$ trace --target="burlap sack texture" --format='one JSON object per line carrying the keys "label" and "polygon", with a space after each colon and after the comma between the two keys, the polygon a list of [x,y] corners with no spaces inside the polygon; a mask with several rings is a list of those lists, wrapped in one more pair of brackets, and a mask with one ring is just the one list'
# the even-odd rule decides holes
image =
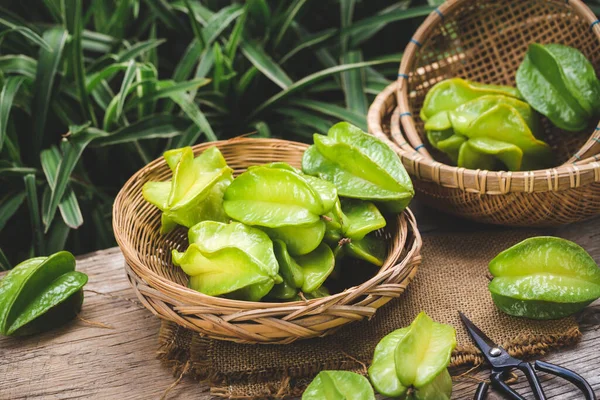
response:
{"label": "burlap sack texture", "polygon": [[474,234],[430,235],[424,237],[423,262],[414,280],[402,296],[380,309],[372,320],[348,325],[330,337],[295,342],[289,345],[246,345],[205,339],[172,323],[164,322],[161,328],[159,357],[172,367],[176,375],[189,374],[210,386],[212,395],[229,398],[280,398],[298,395],[319,371],[326,369],[344,369],[364,373],[372,358],[373,350],[380,339],[391,331],[408,325],[420,311],[424,310],[436,321],[452,325],[456,328],[458,345],[452,357],[451,366],[458,366],[480,363],[481,358],[460,321],[457,311],[462,311],[496,342],[502,344],[511,354],[520,358],[543,354],[549,350],[573,344],[582,336],[574,318],[551,321],[537,321],[515,318],[502,314],[493,304],[487,288],[489,280],[487,265],[492,258],[501,251],[534,234],[522,231],[500,231]]}

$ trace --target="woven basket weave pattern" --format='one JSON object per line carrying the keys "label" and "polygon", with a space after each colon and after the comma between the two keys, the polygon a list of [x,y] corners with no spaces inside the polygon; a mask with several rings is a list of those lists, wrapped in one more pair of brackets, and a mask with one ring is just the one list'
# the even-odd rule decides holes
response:
{"label": "woven basket weave pattern", "polygon": [[[373,316],[376,309],[402,293],[414,275],[420,262],[421,239],[413,216],[408,210],[394,221],[389,221],[389,227],[377,234],[388,243],[388,257],[378,273],[373,269],[374,277],[359,285],[325,298],[285,303],[263,303],[239,301],[203,295],[186,287],[188,279],[185,273],[171,263],[171,249],[183,251],[187,246],[187,229],[180,228],[166,235],[160,235],[160,211],[142,198],[142,185],[148,181],[164,181],[170,179],[172,174],[164,160],[158,159],[137,173],[126,183],[115,201],[113,216],[115,236],[127,262],[126,268],[131,284],[142,303],[156,315],[212,338],[248,343],[289,343],[295,340],[330,334],[345,323]],[[253,165],[282,161],[300,168],[301,156],[308,145],[286,141],[268,139],[236,139],[194,146],[196,155],[214,144],[218,147],[236,175]]]}

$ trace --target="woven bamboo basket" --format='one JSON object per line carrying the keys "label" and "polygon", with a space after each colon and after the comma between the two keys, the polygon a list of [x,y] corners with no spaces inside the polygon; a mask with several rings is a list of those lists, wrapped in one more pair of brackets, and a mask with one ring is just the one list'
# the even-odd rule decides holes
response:
{"label": "woven bamboo basket", "polygon": [[[372,317],[377,309],[402,293],[413,277],[420,262],[421,238],[413,215],[408,209],[393,221],[388,221],[388,227],[378,233],[388,244],[388,254],[384,264],[378,271],[375,267],[370,278],[343,291],[324,298],[283,303],[248,302],[209,296],[187,288],[188,276],[171,262],[171,249],[184,250],[187,246],[187,229],[180,228],[165,235],[160,234],[160,211],[142,198],[142,187],[146,181],[163,181],[171,178],[171,172],[163,158],[154,161],[136,173],[124,186],[115,200],[113,212],[113,226],[116,238],[126,260],[126,270],[131,284],[138,298],[150,311],[159,317],[176,323],[210,338],[247,343],[265,343],[286,344],[296,340],[327,335],[350,322]],[[238,138],[230,140],[197,145],[193,148],[196,155],[211,146],[217,146],[236,175],[253,165],[282,161],[300,168],[302,155],[307,145],[283,140]]]}
{"label": "woven bamboo basket", "polygon": [[546,141],[552,146],[557,158],[557,167],[545,170],[518,172],[472,170],[445,165],[446,157],[428,145],[419,112],[428,89],[443,79],[458,77],[485,83],[515,85],[515,73],[525,55],[528,44],[533,42],[566,44],[577,48],[585,54],[598,73],[600,69],[600,25],[591,11],[580,0],[502,0],[450,0],[434,11],[416,32],[404,53],[397,81],[380,93],[371,106],[368,117],[369,129],[372,134],[385,139],[398,151],[414,182],[419,198],[435,208],[477,221],[512,226],[551,226],[574,222],[600,214],[600,157],[595,155],[600,149],[600,128],[593,125],[583,132],[563,132],[542,118]]}

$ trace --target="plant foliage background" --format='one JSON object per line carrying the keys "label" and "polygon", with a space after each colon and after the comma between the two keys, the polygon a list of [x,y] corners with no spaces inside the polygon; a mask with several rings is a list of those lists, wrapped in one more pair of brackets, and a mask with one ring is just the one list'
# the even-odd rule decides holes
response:
{"label": "plant foliage background", "polygon": [[238,0],[4,0],[0,6],[0,257],[0,269],[8,269],[26,258],[68,249],[77,254],[115,245],[111,225],[111,208],[114,197],[124,182],[138,169],[168,149],[247,134],[306,141],[316,132],[325,133],[331,124],[344,119],[366,130],[366,111],[372,100],[395,76],[403,48],[424,17],[441,1],[435,0],[320,0]]}

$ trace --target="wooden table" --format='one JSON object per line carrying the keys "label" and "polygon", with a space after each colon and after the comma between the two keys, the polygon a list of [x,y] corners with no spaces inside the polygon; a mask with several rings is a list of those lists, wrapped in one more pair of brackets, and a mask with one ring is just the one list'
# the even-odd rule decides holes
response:
{"label": "wooden table", "polygon": [[[156,360],[158,320],[138,302],[126,279],[123,267],[124,261],[118,247],[78,257],[77,268],[90,276],[85,291],[86,298],[80,318],[57,330],[29,338],[21,339],[0,337],[0,400],[38,399],[158,399],[175,380],[171,371]],[[544,359],[575,370],[588,380],[600,395],[600,303],[587,309],[586,320],[593,323],[582,325],[583,339],[576,347],[551,353]],[[558,229],[560,235],[577,242],[589,251],[596,261],[600,263],[600,219]],[[417,210],[421,231],[425,234],[432,231],[484,230],[493,228],[471,224],[421,208]],[[168,393],[167,399],[186,399],[207,400],[211,398],[205,387],[189,378],[185,378]],[[559,379],[545,377],[543,384],[549,399],[581,399],[573,386]],[[453,399],[472,399],[478,381],[471,377],[455,381]],[[520,381],[515,387],[522,391],[528,384]],[[486,379],[488,371],[483,370],[476,376]],[[554,234],[557,230],[544,230],[539,234]],[[499,398],[495,393],[487,398]]]}

